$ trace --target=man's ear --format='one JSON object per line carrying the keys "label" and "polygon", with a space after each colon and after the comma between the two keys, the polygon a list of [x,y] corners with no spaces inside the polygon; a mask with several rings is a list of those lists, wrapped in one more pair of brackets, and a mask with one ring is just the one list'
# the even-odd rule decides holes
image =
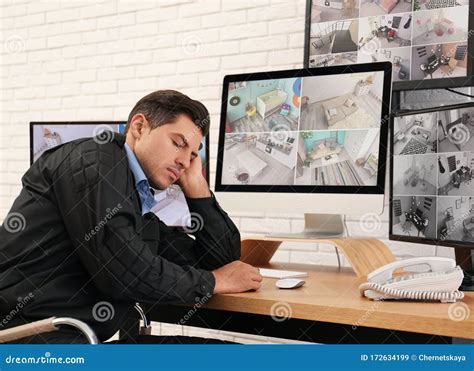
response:
{"label": "man's ear", "polygon": [[130,124],[129,131],[133,138],[136,140],[140,139],[143,134],[145,129],[148,127],[148,123],[144,115],[140,113],[133,116],[131,121]]}

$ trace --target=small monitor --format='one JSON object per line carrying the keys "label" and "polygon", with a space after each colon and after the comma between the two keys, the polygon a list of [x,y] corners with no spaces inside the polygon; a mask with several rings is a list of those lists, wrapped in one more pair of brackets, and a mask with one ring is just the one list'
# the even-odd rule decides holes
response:
{"label": "small monitor", "polygon": [[[474,102],[452,106],[406,112],[395,115],[392,122],[391,159],[390,204],[390,239],[411,242],[457,247],[474,247]],[[418,220],[407,218],[406,214],[415,204]]]}
{"label": "small monitor", "polygon": [[293,212],[327,214],[358,214],[368,212],[381,213],[383,208],[386,151],[391,84],[391,63],[377,63],[333,67],[252,73],[226,76],[224,80],[215,187],[220,202],[234,211],[254,211]]}
{"label": "small monitor", "polygon": [[[44,151],[55,146],[80,138],[92,137],[106,130],[124,134],[126,121],[98,121],[96,122],[30,122],[30,160],[31,164],[39,158]],[[178,185],[172,185],[165,190],[155,190],[155,200],[158,202],[152,210],[165,224],[169,226],[186,227],[191,226],[191,216],[183,193]],[[209,184],[209,139],[208,136],[204,138],[199,154],[203,165],[202,172]]]}

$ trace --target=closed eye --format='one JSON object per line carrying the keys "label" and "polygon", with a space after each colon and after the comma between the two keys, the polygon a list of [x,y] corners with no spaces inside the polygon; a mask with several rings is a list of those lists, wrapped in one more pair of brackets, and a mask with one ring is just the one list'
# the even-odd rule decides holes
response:
{"label": "closed eye", "polygon": [[184,148],[184,144],[181,144],[175,141],[173,141],[173,145],[178,148],[180,149]]}
{"label": "closed eye", "polygon": [[[173,143],[174,146],[181,150],[189,146],[189,145],[184,135],[180,134],[172,134],[171,139]],[[190,159],[191,161],[195,159],[198,155],[197,152],[193,151],[191,154],[191,158]],[[181,140],[180,142],[177,138],[178,138],[178,136]]]}

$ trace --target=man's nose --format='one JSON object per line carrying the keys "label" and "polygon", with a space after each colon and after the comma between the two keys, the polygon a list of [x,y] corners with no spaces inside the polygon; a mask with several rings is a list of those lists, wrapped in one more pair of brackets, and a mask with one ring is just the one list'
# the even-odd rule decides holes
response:
{"label": "man's nose", "polygon": [[176,162],[181,166],[179,167],[185,170],[189,168],[190,164],[190,160],[189,156],[184,152],[186,151],[180,151],[180,152],[178,156]]}

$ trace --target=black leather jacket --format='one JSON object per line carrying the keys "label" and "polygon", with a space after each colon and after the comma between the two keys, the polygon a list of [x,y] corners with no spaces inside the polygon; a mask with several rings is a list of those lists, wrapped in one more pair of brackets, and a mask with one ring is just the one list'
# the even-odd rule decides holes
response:
{"label": "black leather jacket", "polygon": [[[124,149],[125,137],[114,132],[111,142],[100,144],[92,139],[79,139],[48,150],[30,168],[22,178],[23,188],[5,219],[0,231],[0,329],[53,316],[71,316],[87,322],[96,332],[100,340],[105,340],[115,333],[123,323],[135,301],[163,304],[193,303],[211,295],[215,286],[214,276],[210,271],[240,258],[240,235],[236,227],[214,198],[186,199],[190,210],[203,228],[193,233],[194,239],[187,234],[167,226],[152,213],[141,215],[141,205]],[[108,313],[99,313],[101,305],[108,305]]]}

